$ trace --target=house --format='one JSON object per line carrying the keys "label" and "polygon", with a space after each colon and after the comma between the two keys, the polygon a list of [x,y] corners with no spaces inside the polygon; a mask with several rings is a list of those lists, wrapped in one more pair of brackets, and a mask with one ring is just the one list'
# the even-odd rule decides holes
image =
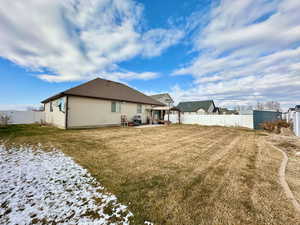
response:
{"label": "house", "polygon": [[286,120],[286,121],[291,123],[296,113],[296,112],[300,112],[300,105],[297,105],[293,108],[289,108],[287,112],[286,112],[284,116]]}
{"label": "house", "polygon": [[165,106],[164,104],[140,92],[121,83],[103,79],[97,78],[75,87],[59,93],[42,101],[44,105],[45,115],[45,122],[64,129],[73,128],[95,127],[104,126],[120,125],[121,121],[121,116],[126,116],[129,121],[135,116],[138,115],[142,118],[142,123],[146,123],[152,113],[151,109],[157,106]]}
{"label": "house", "polygon": [[204,101],[196,101],[184,102],[180,102],[177,107],[182,113],[187,114],[197,115],[198,114],[219,114],[219,110],[218,109],[215,105],[213,100],[208,100]]}
{"label": "house", "polygon": [[232,110],[225,108],[219,108],[219,114],[226,115],[238,115],[239,114],[238,111],[234,110]]}

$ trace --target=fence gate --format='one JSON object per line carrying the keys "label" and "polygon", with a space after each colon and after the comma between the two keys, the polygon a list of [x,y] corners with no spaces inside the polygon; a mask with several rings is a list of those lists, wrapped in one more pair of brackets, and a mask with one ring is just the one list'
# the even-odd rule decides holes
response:
{"label": "fence gate", "polygon": [[282,114],[281,112],[265,111],[258,111],[254,110],[253,113],[254,130],[255,129],[262,129],[261,124],[265,122],[270,122],[283,119],[282,118]]}

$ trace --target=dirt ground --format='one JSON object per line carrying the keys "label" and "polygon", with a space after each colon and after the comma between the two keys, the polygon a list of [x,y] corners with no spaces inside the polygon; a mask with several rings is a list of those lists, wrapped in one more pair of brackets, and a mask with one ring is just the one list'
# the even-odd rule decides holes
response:
{"label": "dirt ground", "polygon": [[[18,132],[1,136],[10,143],[28,143],[32,144],[41,143],[46,146],[55,146],[74,158],[79,164],[88,169],[95,178],[110,191],[118,197],[121,202],[127,205],[135,216],[134,224],[141,224],[145,221],[150,221],[155,224],[176,225],[264,225],[291,225],[300,224],[300,218],[295,211],[292,204],[286,197],[278,180],[278,171],[282,158],[281,153],[273,149],[265,140],[271,138],[263,133],[245,129],[217,127],[209,127],[193,125],[173,125],[171,126],[140,129],[128,128],[105,128],[89,130],[61,131],[48,131],[47,134],[32,131],[32,135],[18,135]],[[299,180],[295,181],[296,174],[300,171],[299,161],[296,168],[289,164],[288,171],[288,180],[292,185],[292,189],[300,189]]]}

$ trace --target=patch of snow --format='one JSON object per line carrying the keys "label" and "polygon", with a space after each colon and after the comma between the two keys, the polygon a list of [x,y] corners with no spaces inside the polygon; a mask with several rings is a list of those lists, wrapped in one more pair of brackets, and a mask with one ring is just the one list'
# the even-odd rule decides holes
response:
{"label": "patch of snow", "polygon": [[300,156],[300,152],[296,152],[295,154],[296,156]]}
{"label": "patch of snow", "polygon": [[103,187],[84,169],[75,163],[71,158],[56,150],[49,152],[45,152],[40,149],[36,150],[26,147],[7,149],[0,145],[0,224],[7,224],[11,225],[16,224],[23,225],[35,223],[36,224],[98,224],[115,224],[113,225],[129,224],[132,214],[126,207],[118,202],[116,196],[105,192]]}

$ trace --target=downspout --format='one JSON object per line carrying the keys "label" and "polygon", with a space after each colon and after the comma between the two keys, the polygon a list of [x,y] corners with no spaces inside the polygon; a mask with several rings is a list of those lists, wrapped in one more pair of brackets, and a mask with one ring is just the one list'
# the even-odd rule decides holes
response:
{"label": "downspout", "polygon": [[68,103],[68,96],[66,96],[66,108],[65,123],[65,129],[68,129],[68,108],[69,110]]}
{"label": "downspout", "polygon": [[168,122],[170,122],[170,103],[168,103]]}

